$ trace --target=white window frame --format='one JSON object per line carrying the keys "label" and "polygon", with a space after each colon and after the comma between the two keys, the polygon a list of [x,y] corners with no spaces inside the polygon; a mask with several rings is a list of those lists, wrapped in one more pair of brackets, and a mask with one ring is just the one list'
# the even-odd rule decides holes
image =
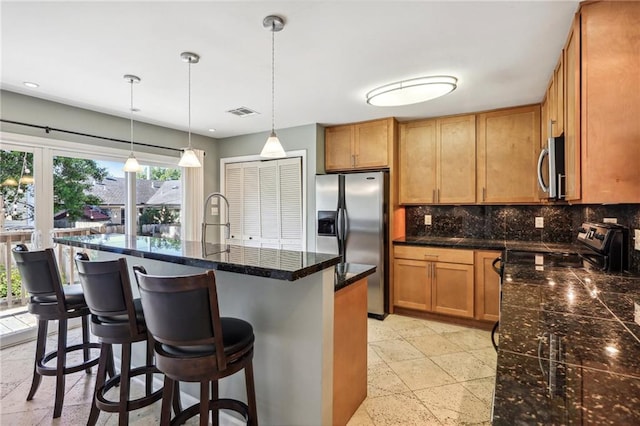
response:
{"label": "white window frame", "polygon": [[[296,150],[292,151],[286,151],[287,157],[301,157],[302,196],[302,247],[304,251],[308,250],[307,241],[307,158],[307,154],[306,150]],[[265,161],[258,154],[252,155],[222,158],[220,160],[220,174],[219,189],[221,193],[225,193],[225,178],[226,164],[231,163]]]}
{"label": "white window frame", "polygon": [[[122,162],[129,156],[129,148],[125,149],[107,147],[96,145],[35,136],[4,132],[0,132],[0,144],[3,149],[13,149],[33,153],[34,157],[33,163],[35,184],[35,228],[41,230],[44,235],[48,235],[53,228],[53,200],[54,196],[53,185],[53,179],[45,179],[44,176],[53,176],[53,157],[62,156],[100,161],[102,160]],[[136,157],[140,162],[153,166],[167,167],[173,165],[177,166],[177,157],[140,152],[135,152]],[[181,206],[181,209],[190,209],[189,205]]]}

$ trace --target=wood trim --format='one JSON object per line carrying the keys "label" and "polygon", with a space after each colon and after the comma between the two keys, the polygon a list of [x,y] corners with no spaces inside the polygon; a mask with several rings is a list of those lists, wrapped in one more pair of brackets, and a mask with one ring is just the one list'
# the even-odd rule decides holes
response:
{"label": "wood trim", "polygon": [[349,286],[342,289],[335,293],[334,306],[334,346],[333,369],[333,425],[346,425],[349,420],[367,396],[367,279],[365,278]]}
{"label": "wood trim", "polygon": [[446,323],[476,328],[490,331],[495,323],[494,321],[482,321],[471,319],[456,317],[429,312],[418,311],[401,307],[396,307],[395,312],[396,314],[420,319],[433,320]]}

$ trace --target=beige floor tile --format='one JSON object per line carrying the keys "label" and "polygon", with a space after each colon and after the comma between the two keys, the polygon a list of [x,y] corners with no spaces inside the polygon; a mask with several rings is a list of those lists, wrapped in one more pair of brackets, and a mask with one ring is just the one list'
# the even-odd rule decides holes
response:
{"label": "beige floor tile", "polygon": [[[397,339],[401,337],[395,330],[390,327],[381,324],[376,320],[369,320],[368,327],[368,342],[373,342],[387,340]],[[372,323],[371,321],[377,321],[376,323]]]}
{"label": "beige floor tile", "polygon": [[426,356],[432,356],[450,353],[461,352],[465,351],[461,347],[439,334],[431,334],[422,336],[406,338],[408,342]]}
{"label": "beige floor tile", "polygon": [[388,340],[370,343],[370,345],[383,360],[387,362],[392,362],[426,357],[425,355],[405,340],[401,339],[395,339],[393,340]]}
{"label": "beige floor tile", "polygon": [[437,333],[442,333],[462,331],[466,331],[470,328],[466,327],[442,322],[426,320],[426,325]]}
{"label": "beige floor tile", "polygon": [[458,381],[466,381],[480,378],[493,377],[495,374],[495,369],[488,366],[481,361],[467,353],[454,353],[429,357],[444,370]]}
{"label": "beige floor tile", "polygon": [[2,367],[0,370],[0,381],[3,383],[19,383],[25,380],[32,378],[33,368],[33,359],[27,359],[19,360],[11,359],[11,360],[2,360]]}
{"label": "beige floor tile", "polygon": [[414,390],[454,383],[454,379],[431,360],[427,358],[418,359],[389,363],[389,366],[411,390]]}
{"label": "beige floor tile", "polygon": [[415,392],[416,395],[435,416],[444,424],[468,424],[477,423],[489,420],[490,414],[490,406],[486,404],[459,383],[447,385],[421,390]]}
{"label": "beige floor tile", "polygon": [[407,338],[423,336],[430,335],[436,335],[436,332],[425,324],[421,326],[413,326],[409,328],[400,329],[396,330],[398,334],[402,337],[406,339]]}
{"label": "beige floor tile", "polygon": [[[46,408],[42,408],[38,409],[11,413],[6,413],[2,410],[0,410],[0,425],[14,425],[27,426],[31,425],[33,426],[47,424],[44,419],[49,415],[50,410]],[[47,418],[48,422],[52,420]]]}
{"label": "beige floor tile", "polygon": [[380,363],[384,363],[384,362],[381,357],[377,354],[374,348],[369,344],[367,350],[368,348],[367,357],[367,362],[368,366],[370,366],[375,365]]}
{"label": "beige floor tile", "polygon": [[466,350],[469,350],[483,348],[493,348],[491,341],[490,335],[491,334],[475,330],[464,330],[466,331],[450,332],[443,333],[442,336]]}
{"label": "beige floor tile", "polygon": [[373,398],[368,398],[365,402],[366,409],[376,426],[417,426],[440,425],[439,421],[421,402],[412,392],[397,394]]}
{"label": "beige floor tile", "polygon": [[396,315],[389,315],[385,320],[381,322],[384,326],[389,327],[396,330],[405,330],[407,329],[425,327],[425,321],[421,319],[413,318],[404,316]]}
{"label": "beige floor tile", "polygon": [[493,401],[493,394],[495,383],[495,377],[486,378],[473,380],[470,381],[460,382],[463,386],[486,404],[491,406]]}
{"label": "beige floor tile", "polygon": [[348,422],[346,426],[375,426],[375,424],[369,415],[366,410],[365,404],[366,400],[365,400],[356,411]]}
{"label": "beige floor tile", "polygon": [[494,348],[490,346],[490,348],[471,350],[467,351],[476,358],[480,360],[487,365],[495,369],[497,362],[497,354]]}
{"label": "beige floor tile", "polygon": [[410,390],[408,387],[388,365],[383,363],[372,366],[368,368],[368,389],[367,394],[368,398],[373,398],[386,395],[406,392]]}

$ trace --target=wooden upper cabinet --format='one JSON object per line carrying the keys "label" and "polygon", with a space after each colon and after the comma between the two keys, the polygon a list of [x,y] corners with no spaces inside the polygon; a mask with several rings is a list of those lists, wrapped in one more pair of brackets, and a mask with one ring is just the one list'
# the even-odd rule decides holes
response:
{"label": "wooden upper cabinet", "polygon": [[580,18],[577,16],[572,27],[567,43],[563,52],[565,77],[564,82],[564,111],[565,155],[565,199],[569,201],[579,200],[581,196],[580,159],[580,65]]}
{"label": "wooden upper cabinet", "polygon": [[401,124],[399,149],[400,165],[400,195],[399,199],[401,204],[435,204],[475,203],[475,165],[476,161],[475,136],[475,115],[466,115],[432,120],[424,120]]}
{"label": "wooden upper cabinet", "polygon": [[400,179],[399,186],[399,203],[404,204],[410,204],[431,203],[435,202],[436,178],[436,154],[437,150],[436,133],[436,120],[424,120],[420,121],[400,124],[399,155],[399,175]]}
{"label": "wooden upper cabinet", "polygon": [[325,171],[341,171],[363,169],[376,169],[389,167],[390,155],[393,146],[394,122],[393,118],[333,127],[325,128]]}
{"label": "wooden upper cabinet", "polygon": [[627,2],[615,1],[590,3],[582,6],[580,28],[580,93],[580,117],[579,121],[581,148],[581,203],[640,203],[640,2]]}
{"label": "wooden upper cabinet", "polygon": [[345,125],[343,126],[329,127],[325,129],[325,170],[346,170],[352,167],[353,163],[352,147],[354,138],[354,127],[351,125]]}
{"label": "wooden upper cabinet", "polygon": [[477,167],[477,186],[478,202],[485,203],[529,203],[538,201],[538,194],[536,174],[536,169],[540,143],[540,105],[529,106],[505,109],[477,115],[477,152],[478,156]]}
{"label": "wooden upper cabinet", "polygon": [[558,137],[562,135],[564,131],[564,60],[562,54],[558,63],[555,69],[552,81],[553,91],[553,104],[551,107],[552,113],[550,117],[555,121],[552,132],[552,137]]}

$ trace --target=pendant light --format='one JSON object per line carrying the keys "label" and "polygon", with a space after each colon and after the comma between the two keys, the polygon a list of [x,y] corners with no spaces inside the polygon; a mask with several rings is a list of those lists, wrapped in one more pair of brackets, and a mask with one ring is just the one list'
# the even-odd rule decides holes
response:
{"label": "pendant light", "polygon": [[274,15],[269,15],[263,19],[263,27],[272,32],[272,65],[271,69],[272,109],[272,123],[271,132],[260,154],[260,158],[267,158],[271,159],[278,158],[283,158],[287,156],[275,132],[275,76],[275,32],[279,32],[283,29],[285,24],[282,17]]}
{"label": "pendant light", "polygon": [[199,61],[199,55],[191,52],[184,52],[180,55],[183,61],[188,63],[188,147],[184,149],[182,156],[178,164],[181,167],[201,167],[201,163],[192,148],[191,143],[191,64],[198,63]]}
{"label": "pendant light", "polygon": [[134,75],[128,75],[124,75],[125,80],[130,83],[130,139],[131,143],[130,148],[130,155],[127,159],[122,171],[129,172],[137,172],[141,170],[141,167],[138,162],[134,155],[133,128],[133,114],[134,110],[133,103],[133,87],[134,83],[138,83],[142,80],[140,78]]}

